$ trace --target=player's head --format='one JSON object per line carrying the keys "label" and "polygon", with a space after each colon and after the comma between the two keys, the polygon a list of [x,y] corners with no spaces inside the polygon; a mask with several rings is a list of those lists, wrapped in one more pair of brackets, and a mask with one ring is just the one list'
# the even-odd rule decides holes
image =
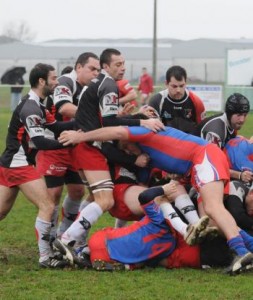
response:
{"label": "player's head", "polygon": [[112,48],[107,48],[101,53],[100,58],[100,63],[101,69],[103,69],[116,81],[120,80],[123,78],[125,71],[125,60],[120,51],[116,49]]}
{"label": "player's head", "polygon": [[37,89],[40,95],[39,96],[43,98],[44,98],[52,94],[53,94],[54,90],[58,84],[58,82],[56,72],[54,67],[50,65],[41,63],[39,63],[34,66],[29,75],[29,81],[32,89]]}
{"label": "player's head", "polygon": [[187,79],[187,74],[186,70],[183,67],[176,65],[169,68],[166,73],[166,82],[168,83],[170,82],[172,77],[173,77],[178,81],[186,81]]}
{"label": "player's head", "polygon": [[235,93],[231,95],[230,95],[227,100],[225,106],[225,111],[227,115],[227,116],[231,116],[233,114],[239,114],[248,113],[250,109],[250,105],[249,101],[246,97],[239,93]]}
{"label": "player's head", "polygon": [[174,100],[180,100],[184,97],[185,93],[186,84],[187,76],[186,70],[182,67],[176,65],[169,68],[166,73],[166,82],[165,82],[168,89],[168,93],[170,97]]}
{"label": "player's head", "polygon": [[85,52],[81,54],[80,54],[75,64],[75,69],[77,76],[77,80],[82,86],[89,85],[91,81],[92,80],[97,77],[100,71],[99,59],[97,55],[91,52]]}
{"label": "player's head", "polygon": [[61,72],[61,75],[68,74],[72,72],[73,68],[72,66],[67,66],[63,68]]}
{"label": "player's head", "polygon": [[250,110],[250,105],[249,101],[246,97],[239,93],[233,93],[233,94],[229,96],[226,102],[225,107],[225,112],[227,116],[227,118],[230,123],[231,127],[237,130],[239,130],[246,120],[246,117]]}

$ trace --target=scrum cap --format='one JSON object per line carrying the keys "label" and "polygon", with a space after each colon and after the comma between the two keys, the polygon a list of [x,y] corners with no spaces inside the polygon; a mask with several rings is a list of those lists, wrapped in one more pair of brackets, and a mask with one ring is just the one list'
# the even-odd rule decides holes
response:
{"label": "scrum cap", "polygon": [[226,102],[225,109],[226,114],[232,116],[230,115],[235,114],[248,113],[250,110],[250,105],[249,101],[246,97],[239,93],[235,93],[231,95],[230,95],[227,100]]}

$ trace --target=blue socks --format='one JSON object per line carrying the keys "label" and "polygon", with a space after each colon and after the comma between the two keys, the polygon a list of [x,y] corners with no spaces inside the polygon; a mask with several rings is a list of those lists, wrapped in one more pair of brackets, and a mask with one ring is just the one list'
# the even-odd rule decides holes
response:
{"label": "blue socks", "polygon": [[[238,235],[238,236],[231,239],[227,241],[229,248],[233,250],[238,254],[236,255],[242,256],[249,252],[245,246],[244,240],[242,236],[240,235]],[[252,245],[253,247],[253,244]]]}
{"label": "blue socks", "polygon": [[253,237],[247,233],[243,230],[240,230],[239,232],[242,238],[247,249],[251,252],[253,252]]}

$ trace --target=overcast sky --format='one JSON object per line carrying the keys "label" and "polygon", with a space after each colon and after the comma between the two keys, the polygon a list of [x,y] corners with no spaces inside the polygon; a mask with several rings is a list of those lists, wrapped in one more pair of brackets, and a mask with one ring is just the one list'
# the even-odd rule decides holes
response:
{"label": "overcast sky", "polygon": [[[29,26],[32,32],[36,34],[35,41],[39,42],[52,39],[63,38],[151,38],[153,34],[153,8],[154,0],[34,0],[0,0],[0,35],[3,31],[3,27],[12,22],[25,20]],[[157,38],[175,38],[187,40],[198,38],[253,38],[253,0],[157,0]]]}

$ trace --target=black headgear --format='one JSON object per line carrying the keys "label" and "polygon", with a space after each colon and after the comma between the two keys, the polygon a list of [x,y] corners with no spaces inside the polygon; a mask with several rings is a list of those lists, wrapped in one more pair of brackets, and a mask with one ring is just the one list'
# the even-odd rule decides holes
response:
{"label": "black headgear", "polygon": [[225,111],[227,115],[228,116],[232,116],[230,115],[235,114],[248,113],[250,110],[250,105],[249,101],[246,97],[239,93],[235,93],[231,95],[230,95],[227,100],[225,106]]}

